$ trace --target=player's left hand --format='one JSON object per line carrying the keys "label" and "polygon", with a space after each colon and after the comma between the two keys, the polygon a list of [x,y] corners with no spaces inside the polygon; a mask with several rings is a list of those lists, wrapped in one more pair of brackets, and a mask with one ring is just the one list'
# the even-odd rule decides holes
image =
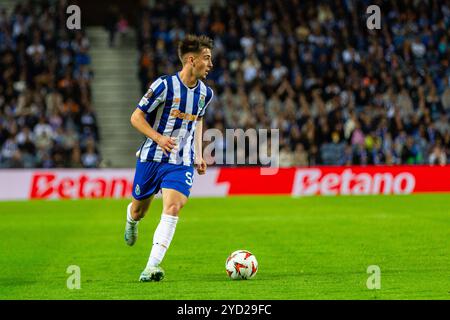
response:
{"label": "player's left hand", "polygon": [[198,174],[201,175],[205,174],[206,172],[207,166],[206,161],[202,158],[198,159],[195,159],[195,161],[194,165],[197,170]]}

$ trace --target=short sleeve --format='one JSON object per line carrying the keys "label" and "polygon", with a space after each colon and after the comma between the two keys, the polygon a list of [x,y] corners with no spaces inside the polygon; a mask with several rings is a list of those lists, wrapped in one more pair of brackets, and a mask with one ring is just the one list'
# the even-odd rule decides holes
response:
{"label": "short sleeve", "polygon": [[205,100],[205,104],[201,111],[200,112],[199,117],[203,117],[205,113],[207,108],[213,99],[214,95],[214,94],[213,90],[211,88],[207,88],[207,94]]}
{"label": "short sleeve", "polygon": [[165,79],[162,76],[152,83],[150,87],[146,93],[141,99],[137,107],[138,108],[147,113],[151,113],[154,109],[166,99],[167,88]]}

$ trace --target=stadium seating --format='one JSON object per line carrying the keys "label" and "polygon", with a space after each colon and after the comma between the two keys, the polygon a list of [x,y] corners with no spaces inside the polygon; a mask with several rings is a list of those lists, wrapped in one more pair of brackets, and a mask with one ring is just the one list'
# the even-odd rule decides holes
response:
{"label": "stadium seating", "polygon": [[91,103],[91,91],[90,82],[93,75],[90,68],[89,43],[88,36],[81,31],[69,31],[65,26],[63,6],[45,4],[31,5],[30,1],[16,4],[11,13],[0,7],[0,167],[9,168],[98,167],[101,159],[98,151],[99,133],[94,109]]}

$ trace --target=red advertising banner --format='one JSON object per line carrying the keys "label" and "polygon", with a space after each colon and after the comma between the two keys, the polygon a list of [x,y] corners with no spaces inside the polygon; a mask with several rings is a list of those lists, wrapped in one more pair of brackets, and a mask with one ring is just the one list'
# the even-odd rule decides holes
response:
{"label": "red advertising banner", "polygon": [[376,194],[404,194],[430,192],[450,192],[450,166],[355,166],[351,167],[321,167],[299,168],[280,168],[276,175],[260,175],[260,168],[222,168],[217,182],[229,182],[230,188],[227,195],[252,194],[289,194],[298,196],[311,195],[353,195]]}
{"label": "red advertising banner", "polygon": [[[269,175],[261,167],[217,168],[209,168],[207,174],[202,176],[195,175],[194,182],[191,192],[191,197],[222,197],[232,195],[284,195],[301,196],[324,195],[365,195],[388,194],[404,194],[438,192],[450,192],[450,166],[354,166],[352,167],[319,167],[297,168],[280,168]],[[80,169],[30,170],[12,169],[14,170],[0,170],[0,200],[108,198],[130,198],[134,173],[134,169],[109,169],[87,170]]]}

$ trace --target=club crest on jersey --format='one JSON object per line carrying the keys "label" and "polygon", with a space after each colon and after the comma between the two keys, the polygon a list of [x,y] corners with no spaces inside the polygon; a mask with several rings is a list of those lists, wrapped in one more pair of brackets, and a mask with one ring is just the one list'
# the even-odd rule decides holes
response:
{"label": "club crest on jersey", "polygon": [[140,194],[140,188],[138,184],[137,184],[135,188],[135,194],[139,196]]}
{"label": "club crest on jersey", "polygon": [[202,108],[204,107],[205,103],[205,96],[203,95],[201,95],[199,101],[199,107]]}

